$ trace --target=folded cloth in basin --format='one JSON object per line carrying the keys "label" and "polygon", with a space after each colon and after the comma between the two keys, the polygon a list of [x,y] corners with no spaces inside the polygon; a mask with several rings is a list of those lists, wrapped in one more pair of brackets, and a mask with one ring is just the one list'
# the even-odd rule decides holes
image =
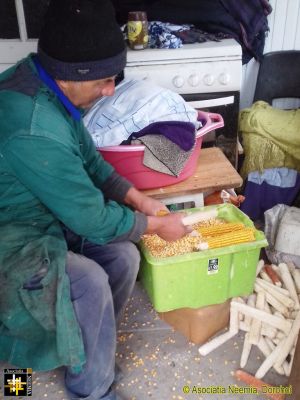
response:
{"label": "folded cloth in basin", "polygon": [[195,134],[196,136],[195,128],[193,124],[189,122],[175,121],[165,121],[161,122],[156,122],[152,123],[138,132],[133,133],[130,137],[130,142],[133,140],[146,135],[159,134],[164,136],[170,140],[175,143],[182,149],[186,151],[190,150],[194,147],[195,143]]}
{"label": "folded cloth in basin", "polygon": [[149,135],[143,136],[136,140],[132,141],[132,144],[143,144],[145,147],[143,163],[147,167],[156,171],[174,176],[179,176],[183,170],[186,164],[194,149],[194,147],[188,151],[181,149],[178,145],[171,141],[163,135],[153,135]]}

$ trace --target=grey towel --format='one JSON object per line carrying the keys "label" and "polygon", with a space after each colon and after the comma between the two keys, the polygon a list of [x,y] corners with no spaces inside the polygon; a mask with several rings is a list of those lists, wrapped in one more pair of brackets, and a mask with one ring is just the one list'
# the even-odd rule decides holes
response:
{"label": "grey towel", "polygon": [[143,163],[147,167],[156,171],[178,177],[183,170],[186,164],[194,149],[187,151],[182,150],[179,146],[162,135],[145,135],[131,142],[133,144],[143,144],[145,147]]}

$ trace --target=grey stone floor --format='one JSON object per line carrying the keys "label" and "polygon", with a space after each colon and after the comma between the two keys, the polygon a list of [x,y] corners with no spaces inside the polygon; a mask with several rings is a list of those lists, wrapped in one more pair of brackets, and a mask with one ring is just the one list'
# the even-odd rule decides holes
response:
{"label": "grey stone floor", "polygon": [[[244,335],[240,333],[221,347],[205,357],[200,356],[198,352],[198,346],[190,342],[178,332],[173,331],[171,327],[159,319],[157,314],[152,307],[145,292],[137,281],[135,289],[126,309],[118,331],[118,345],[116,359],[124,375],[117,386],[117,390],[125,399],[132,400],[208,400],[264,400],[264,396],[249,393],[237,394],[228,394],[228,385],[235,385],[242,389],[242,384],[236,381],[233,375],[234,371],[238,370]],[[63,367],[49,372],[33,372],[33,379],[32,400],[68,400],[67,394],[64,389],[63,376]],[[263,357],[258,350],[253,349],[245,370],[253,375],[262,361]],[[209,387],[210,386],[222,386],[226,388],[226,394],[197,394],[192,392],[193,388]],[[271,385],[287,384],[287,379],[271,371],[263,379]],[[188,386],[191,390],[187,395],[183,393],[183,386]],[[0,370],[10,366],[0,362]],[[3,387],[0,391],[0,400],[3,396]],[[0,378],[0,387],[4,380]],[[16,397],[5,397],[5,399],[12,399]],[[26,397],[17,397],[20,399],[26,399]]]}

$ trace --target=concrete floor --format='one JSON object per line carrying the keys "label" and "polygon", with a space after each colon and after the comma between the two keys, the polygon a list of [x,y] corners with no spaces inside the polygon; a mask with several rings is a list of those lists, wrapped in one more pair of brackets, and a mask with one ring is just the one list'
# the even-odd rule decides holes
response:
{"label": "concrete floor", "polygon": [[[228,390],[228,385],[237,385],[240,389],[243,385],[235,380],[233,373],[238,368],[244,337],[242,332],[216,350],[205,357],[200,356],[198,352],[198,345],[189,342],[180,333],[173,331],[171,327],[159,319],[141,285],[137,282],[136,286],[124,313],[118,334],[118,345],[116,359],[124,375],[117,386],[117,390],[127,400],[186,400],[190,399],[205,400],[209,399],[218,400],[263,400],[264,396],[248,393],[229,395]],[[32,400],[68,400],[67,394],[64,389],[63,376],[63,367],[52,371],[43,373],[33,372]],[[245,370],[253,375],[264,358],[256,348],[251,353]],[[227,394],[196,394],[191,392],[193,387],[222,386],[226,388]],[[265,381],[272,385],[287,384],[287,378],[280,376],[272,370],[264,377]],[[3,379],[0,378],[0,400],[3,396]],[[183,393],[183,386],[189,386],[190,390],[188,394]],[[0,369],[11,367],[7,364],[0,363]],[[16,397],[5,397],[5,399],[13,399]],[[17,397],[22,400],[28,397]]]}

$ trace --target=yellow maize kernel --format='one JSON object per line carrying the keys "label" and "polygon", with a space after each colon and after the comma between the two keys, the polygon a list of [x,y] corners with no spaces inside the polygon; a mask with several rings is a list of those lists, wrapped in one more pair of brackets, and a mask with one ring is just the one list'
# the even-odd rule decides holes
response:
{"label": "yellow maize kernel", "polygon": [[153,257],[157,257],[161,258],[174,256],[192,252],[194,251],[195,247],[199,242],[199,237],[195,237],[193,236],[187,235],[182,238],[172,242],[168,242],[164,240],[155,234],[147,234],[142,236],[142,242],[147,249]]}
{"label": "yellow maize kernel", "polygon": [[236,244],[243,243],[255,240],[254,231],[252,228],[246,228],[233,232],[227,233],[213,237],[207,238],[206,241],[207,244],[209,249],[214,248],[223,247]]}
{"label": "yellow maize kernel", "polygon": [[223,224],[227,224],[226,223],[223,219],[217,218],[212,218],[208,220],[201,221],[193,225],[193,228],[196,230],[201,227],[210,227],[219,225]]}
{"label": "yellow maize kernel", "polygon": [[203,237],[207,238],[209,237],[237,231],[245,228],[244,224],[242,223],[223,223],[225,224],[220,224],[212,226],[202,227],[197,228],[197,232],[199,232],[202,236]]}
{"label": "yellow maize kernel", "polygon": [[169,214],[169,211],[165,210],[160,210],[156,212],[156,216],[164,216]]}

